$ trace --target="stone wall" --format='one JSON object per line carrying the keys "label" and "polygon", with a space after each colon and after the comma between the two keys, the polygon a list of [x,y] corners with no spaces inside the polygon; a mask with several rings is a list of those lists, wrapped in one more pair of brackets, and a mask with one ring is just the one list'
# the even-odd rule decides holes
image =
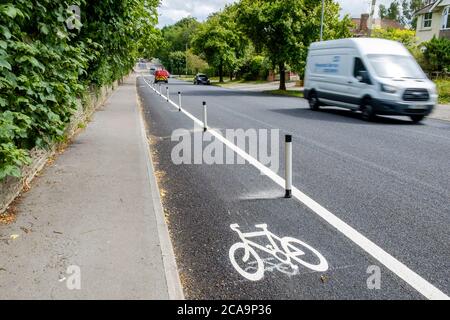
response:
{"label": "stone wall", "polygon": [[[22,178],[7,177],[7,178],[0,182],[0,214],[3,213],[14,200],[21,193],[25,186],[29,184],[38,172],[43,169],[49,158],[54,155],[60,144],[56,142],[54,145],[50,146],[48,150],[44,150],[35,148],[30,153],[32,160],[31,164],[22,168]],[[92,90],[86,98],[83,106],[80,100],[76,111],[72,117],[70,122],[67,126],[65,135],[66,141],[71,139],[76,133],[80,127],[80,125],[87,122],[98,107],[102,106],[113,91],[118,85],[117,81],[111,86],[106,86],[97,91]]]}

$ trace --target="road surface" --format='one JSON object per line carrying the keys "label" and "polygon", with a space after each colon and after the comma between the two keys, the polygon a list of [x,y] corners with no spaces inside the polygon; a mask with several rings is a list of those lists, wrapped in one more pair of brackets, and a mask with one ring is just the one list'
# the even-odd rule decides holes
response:
{"label": "road surface", "polygon": [[[139,96],[147,124],[162,196],[185,296],[194,299],[423,299],[433,297],[444,298],[450,294],[450,122],[428,119],[417,125],[404,118],[380,118],[372,124],[360,120],[358,114],[333,108],[315,112],[308,109],[306,100],[206,86],[198,86],[172,79],[168,85],[173,100],[177,103],[176,92],[182,91],[182,108],[198,119],[202,119],[202,102],[207,101],[209,127],[224,134],[226,129],[279,129],[279,176],[284,174],[284,134],[293,134],[293,185],[320,205],[322,209],[313,210],[298,199],[284,199],[284,190],[270,177],[261,174],[260,170],[251,164],[176,165],[170,155],[179,142],[171,139],[174,130],[182,128],[196,132],[192,120],[155,93],[149,86],[151,78],[137,80]],[[321,262],[317,252],[325,259],[329,269],[318,271],[298,263],[297,269],[276,259],[271,252],[253,247],[265,269],[262,279],[252,281],[233,265],[229,254],[231,246],[242,241],[237,232],[229,227],[236,223],[244,233],[260,230],[254,225],[267,224],[267,229],[278,237],[293,237],[317,251],[311,251],[298,244],[294,247],[306,253],[299,258],[316,266]],[[253,275],[262,273],[252,252],[247,263],[242,262],[243,248],[233,254],[243,270]],[[269,244],[267,236],[254,241],[265,247]],[[332,215],[329,221],[320,212],[328,212]],[[374,252],[382,259],[374,259]]]}

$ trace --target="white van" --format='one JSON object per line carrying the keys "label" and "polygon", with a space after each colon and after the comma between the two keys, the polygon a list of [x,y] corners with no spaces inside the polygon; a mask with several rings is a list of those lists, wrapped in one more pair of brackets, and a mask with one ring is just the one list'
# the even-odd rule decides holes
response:
{"label": "white van", "polygon": [[378,114],[383,115],[407,115],[415,122],[419,122],[426,116],[430,114],[437,102],[438,97],[435,84],[427,78],[423,71],[409,52],[401,43],[388,40],[372,38],[352,38],[312,43],[309,49],[305,74],[304,94],[312,110],[317,110],[324,105],[336,106],[361,111],[363,119],[370,121]]}

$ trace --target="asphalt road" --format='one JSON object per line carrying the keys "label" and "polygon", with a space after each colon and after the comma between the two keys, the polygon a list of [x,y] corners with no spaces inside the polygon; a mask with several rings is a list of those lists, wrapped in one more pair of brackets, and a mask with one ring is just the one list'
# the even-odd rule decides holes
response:
{"label": "asphalt road", "polygon": [[[148,129],[168,224],[186,297],[194,299],[424,299],[423,295],[353,242],[349,238],[296,199],[283,199],[284,190],[250,164],[198,165],[174,164],[171,158],[172,149],[179,143],[170,139],[174,130],[184,128],[193,131],[193,121],[177,110],[151,90],[140,77],[137,84]],[[261,93],[237,91],[211,86],[198,86],[171,79],[168,86],[172,94],[179,91],[183,92],[183,109],[202,120],[202,100],[208,103],[208,126],[224,133],[226,129],[280,129],[279,174],[283,176],[284,134],[293,134],[293,185],[383,249],[446,295],[450,293],[450,122],[429,119],[415,125],[406,118],[380,118],[374,123],[362,122],[358,114],[333,108],[315,112],[308,109],[306,101],[296,98],[271,96]],[[257,231],[256,224],[267,224],[270,231],[280,237],[292,237],[309,244],[325,258],[329,267],[327,271],[314,271],[300,264],[298,270],[281,263],[268,253],[255,249],[265,264],[264,278],[252,282],[236,270],[230,261],[229,249],[241,239],[229,226],[237,223],[243,232]],[[378,266],[381,272],[380,289],[368,289],[369,266]],[[247,272],[256,272],[257,265],[252,256],[246,264],[236,258]],[[313,264],[318,264],[318,258],[306,249],[303,259]],[[257,241],[265,246],[268,242],[262,237]]]}

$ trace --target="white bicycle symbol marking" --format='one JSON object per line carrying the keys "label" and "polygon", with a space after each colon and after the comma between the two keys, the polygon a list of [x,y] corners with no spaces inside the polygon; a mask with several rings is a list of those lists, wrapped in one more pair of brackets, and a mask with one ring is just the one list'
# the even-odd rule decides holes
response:
{"label": "white bicycle symbol marking", "polygon": [[[328,270],[328,264],[325,258],[315,249],[304,242],[291,237],[285,237],[281,238],[269,231],[266,224],[255,225],[256,228],[261,229],[261,231],[246,233],[241,232],[238,224],[229,225],[232,230],[237,232],[242,241],[232,245],[229,251],[229,258],[234,268],[244,277],[251,281],[257,281],[263,279],[265,269],[263,260],[256,251],[255,248],[270,254],[284,264],[288,265],[295,270],[299,269],[296,262],[314,271],[321,272]],[[257,237],[265,237],[269,240],[270,244],[265,247],[249,239]],[[249,262],[250,257],[256,260],[256,267],[250,268],[244,268],[239,265],[238,261],[240,260],[244,263],[254,263]],[[305,261],[304,257],[307,251],[315,256],[319,262],[317,263]],[[244,251],[241,259],[237,258],[236,255],[240,249]],[[281,243],[281,248],[277,243]],[[253,272],[248,272],[252,270],[257,270]]]}
{"label": "white bicycle symbol marking", "polygon": [[[264,264],[264,272],[272,272],[277,271],[282,273],[290,277],[295,276],[299,274],[299,268],[294,269],[289,265],[281,262],[277,259],[272,256],[267,258],[262,259],[262,260]],[[258,265],[257,266],[257,261],[255,260],[256,261],[248,262],[246,267],[245,270],[247,272],[253,272],[257,271]]]}

